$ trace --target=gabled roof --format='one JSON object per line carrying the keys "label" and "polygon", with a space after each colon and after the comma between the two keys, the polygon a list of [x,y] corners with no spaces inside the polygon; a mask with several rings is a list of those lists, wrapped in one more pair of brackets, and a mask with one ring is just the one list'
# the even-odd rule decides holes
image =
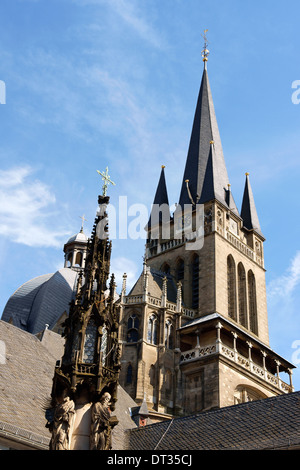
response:
{"label": "gabled roof", "polygon": [[263,234],[262,234],[259,221],[255,204],[252,189],[250,184],[249,175],[250,174],[246,173],[246,178],[243,198],[241,212],[241,216],[243,220],[244,227],[249,230],[253,230],[259,234],[260,236],[264,238]]}
{"label": "gabled roof", "polygon": [[128,431],[128,450],[165,450],[169,451],[176,450],[248,450],[263,449],[300,448],[300,392],[292,393],[235,405],[171,420]]}
{"label": "gabled roof", "polygon": [[[148,270],[149,277],[148,278],[148,288],[147,290],[150,295],[157,298],[161,298],[163,290],[163,280],[165,276],[167,279],[167,300],[171,302],[176,303],[177,295],[177,289],[176,285],[172,276],[163,272],[150,267]],[[144,291],[144,273],[142,272],[139,278],[135,284],[132,288],[128,295],[142,295]]]}
{"label": "gabled roof", "polygon": [[228,188],[225,192],[225,200],[229,209],[239,217],[240,217],[239,211],[238,210],[234,199],[230,188],[230,184],[228,184]]}
{"label": "gabled roof", "polygon": [[191,202],[186,185],[186,180],[188,180],[189,189],[194,203],[198,203],[202,193],[210,189],[204,187],[205,177],[210,151],[210,142],[214,141],[215,161],[215,165],[217,169],[214,173],[215,184],[216,188],[223,188],[220,195],[221,200],[225,205],[225,190],[229,181],[223,154],[222,146],[210,87],[207,71],[205,66],[203,74],[197,103],[194,120],[184,174],[179,202],[181,208],[186,204],[191,204]]}

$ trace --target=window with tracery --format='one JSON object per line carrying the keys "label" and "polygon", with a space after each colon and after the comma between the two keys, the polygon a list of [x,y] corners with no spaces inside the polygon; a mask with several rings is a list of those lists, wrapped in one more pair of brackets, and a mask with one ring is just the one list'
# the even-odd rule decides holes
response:
{"label": "window with tracery", "polygon": [[266,396],[260,392],[260,391],[253,388],[241,385],[236,388],[236,389],[234,393],[234,404],[236,404],[248,402],[258,400],[264,398],[266,398]]}
{"label": "window with tracery", "polygon": [[137,315],[134,314],[129,317],[127,325],[127,342],[137,342],[139,338],[139,319]]}
{"label": "window with tracery", "polygon": [[96,343],[97,335],[97,327],[95,322],[94,319],[90,319],[88,323],[86,328],[85,335],[83,351],[82,362],[91,364],[94,362],[95,356]]}
{"label": "window with tracery", "polygon": [[165,347],[168,349],[173,349],[174,347],[174,329],[171,321],[169,320],[168,320],[165,325]]}
{"label": "window with tracery", "polygon": [[154,315],[153,315],[149,318],[148,325],[148,330],[147,339],[149,343],[157,345],[158,343],[158,321],[156,316]]}

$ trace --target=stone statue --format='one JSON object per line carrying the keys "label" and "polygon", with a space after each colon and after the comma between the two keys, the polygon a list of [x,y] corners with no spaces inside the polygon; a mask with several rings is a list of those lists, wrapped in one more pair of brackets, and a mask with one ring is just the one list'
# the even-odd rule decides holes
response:
{"label": "stone statue", "polygon": [[90,450],[111,450],[111,428],[109,423],[110,417],[110,405],[111,395],[106,391],[98,402],[94,403],[92,410],[91,432],[90,441]]}
{"label": "stone statue", "polygon": [[75,405],[73,401],[67,396],[63,398],[62,403],[59,403],[55,409],[52,436],[50,443],[50,450],[69,450],[70,446],[71,436],[72,432],[72,428],[75,415]]}

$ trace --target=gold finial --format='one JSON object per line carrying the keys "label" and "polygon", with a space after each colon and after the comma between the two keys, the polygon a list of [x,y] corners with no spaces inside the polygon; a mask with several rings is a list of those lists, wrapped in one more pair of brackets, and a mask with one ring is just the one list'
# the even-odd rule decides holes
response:
{"label": "gold finial", "polygon": [[245,175],[248,176],[249,176],[249,172],[246,172]]}
{"label": "gold finial", "polygon": [[231,184],[230,183],[227,184],[228,188],[229,190],[231,186]]}
{"label": "gold finial", "polygon": [[185,182],[188,183],[189,181],[189,179],[186,179]]}
{"label": "gold finial", "polygon": [[161,168],[164,169],[165,167],[165,165],[162,165]]}
{"label": "gold finial", "polygon": [[214,144],[214,141],[212,140],[211,139],[210,144]]}
{"label": "gold finial", "polygon": [[207,62],[209,53],[209,51],[207,47],[208,43],[207,39],[206,34],[208,31],[208,29],[206,29],[205,31],[204,29],[204,34],[200,35],[204,38],[204,46],[202,50],[202,54],[203,62]]}

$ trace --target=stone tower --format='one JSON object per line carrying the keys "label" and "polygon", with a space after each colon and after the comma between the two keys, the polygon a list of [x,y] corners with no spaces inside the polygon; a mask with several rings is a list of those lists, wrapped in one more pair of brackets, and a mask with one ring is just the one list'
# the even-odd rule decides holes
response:
{"label": "stone tower", "polygon": [[[120,303],[120,337],[122,345],[122,364],[120,383],[139,404],[145,396],[151,419],[162,419],[172,415],[192,413],[285,393],[292,391],[291,370],[294,366],[270,349],[269,341],[263,245],[265,241],[258,218],[248,173],[246,177],[242,208],[238,210],[231,191],[207,71],[207,48],[203,52],[204,67],[178,203],[174,214],[170,213],[164,166],[162,168],[147,229],[148,235],[143,270],[134,287],[127,295],[125,275]],[[286,384],[280,373],[285,371],[289,376]]]}

